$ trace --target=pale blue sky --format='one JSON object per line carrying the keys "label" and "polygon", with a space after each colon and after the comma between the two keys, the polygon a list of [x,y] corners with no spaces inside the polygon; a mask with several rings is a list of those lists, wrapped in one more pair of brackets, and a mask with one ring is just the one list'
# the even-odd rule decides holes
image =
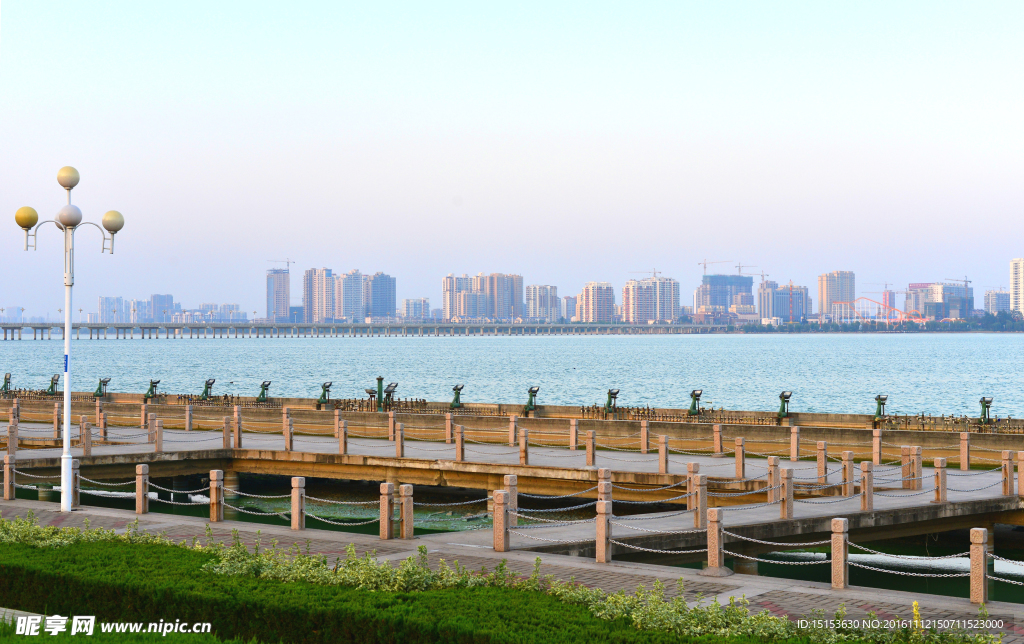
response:
{"label": "pale blue sky", "polygon": [[915,282],[970,275],[977,290],[1008,283],[1008,259],[1024,255],[1021,225],[1024,167],[1024,3],[543,3],[497,6],[478,3],[31,2],[7,0],[0,15],[0,210],[1,306],[21,305],[34,316],[63,305],[59,235],[44,229],[37,252],[24,254],[12,212],[23,204],[52,215],[63,201],[55,171],[69,163],[83,174],[74,199],[94,220],[110,207],[123,211],[127,222],[114,257],[98,255],[99,240],[81,235],[75,309],[95,310],[96,295],[139,297],[170,291],[186,305],[230,301],[263,315],[266,260],[292,257],[295,273],[311,266],[388,272],[398,278],[399,298],[427,296],[439,307],[441,277],[449,272],[519,272],[529,283],[554,284],[571,295],[590,279],[622,284],[635,271],[656,268],[680,280],[686,302],[700,279],[700,259],[743,261],[777,279],[815,287],[817,273],[853,269],[860,291],[881,290],[866,282]]}

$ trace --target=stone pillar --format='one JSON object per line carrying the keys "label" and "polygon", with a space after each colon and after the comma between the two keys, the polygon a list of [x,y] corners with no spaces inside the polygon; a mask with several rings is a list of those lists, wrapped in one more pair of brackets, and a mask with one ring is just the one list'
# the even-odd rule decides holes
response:
{"label": "stone pillar", "polygon": [[94,421],[97,426],[100,424],[100,419],[102,412],[102,404],[100,400],[96,398],[95,405],[95,410]]}
{"label": "stone pillar", "polygon": [[649,420],[641,420],[640,439],[640,453],[647,454],[649,446]]}
{"label": "stone pillar", "polygon": [[286,434],[288,430],[288,423],[291,418],[290,412],[290,408],[286,407],[282,407],[282,433]]}
{"label": "stone pillar", "polygon": [[464,427],[460,425],[454,427],[455,441],[455,462],[462,462],[465,460]]}
{"label": "stone pillar", "polygon": [[667,474],[669,469],[668,458],[668,435],[660,435],[658,438],[658,452],[659,474]]}
{"label": "stone pillar", "polygon": [[394,484],[390,483],[380,483],[380,518],[379,522],[380,532],[380,539],[385,540],[389,540],[394,539],[394,527],[393,523],[394,511]]}
{"label": "stone pillar", "polygon": [[852,496],[854,487],[854,465],[853,460],[855,452],[847,450],[842,452],[842,492],[843,496]]}
{"label": "stone pillar", "polygon": [[145,402],[140,405],[140,429],[148,429],[147,424],[147,418],[148,420],[147,411],[147,406]]}
{"label": "stone pillar", "polygon": [[393,432],[393,439],[395,443],[395,452],[396,458],[404,458],[404,425],[401,423],[396,423]]}
{"label": "stone pillar", "polygon": [[923,487],[923,448],[920,446],[914,446],[912,449],[912,466],[914,479],[912,489],[915,490],[921,490]]}
{"label": "stone pillar", "polygon": [[779,487],[781,483],[780,464],[780,458],[777,456],[769,456],[767,459],[768,472],[767,477],[767,502],[771,503],[781,499],[781,490]]}
{"label": "stone pillar", "polygon": [[522,428],[519,435],[519,464],[525,466],[529,464],[529,455],[528,428]]}
{"label": "stone pillar", "polygon": [[508,520],[508,493],[503,490],[497,490],[493,492],[493,547],[496,552],[508,552],[510,549],[510,540]]}
{"label": "stone pillar", "polygon": [[827,441],[818,441],[816,445],[817,449],[817,457],[816,461],[817,467],[817,485],[825,485],[828,481],[828,458]]}
{"label": "stone pillar", "polygon": [[734,572],[725,566],[723,525],[724,519],[724,510],[720,508],[709,508],[707,512],[707,568],[697,573],[703,576],[716,577],[731,576]]}
{"label": "stone pillar", "polygon": [[156,414],[151,412],[148,416],[147,424],[148,436],[148,442],[155,442],[155,436]]}
{"label": "stone pillar", "polygon": [[[699,475],[700,465],[698,462],[688,462],[686,466],[687,472],[687,477],[686,490],[687,494],[697,491],[697,476]],[[694,509],[696,502],[696,497],[689,497],[687,500],[687,509],[690,510]]]}
{"label": "stone pillar", "polygon": [[54,403],[53,422],[53,436],[54,440],[59,440],[61,437],[61,407],[60,403]]}
{"label": "stone pillar", "polygon": [[741,437],[737,437],[735,440],[735,474],[736,478],[741,480],[746,478],[745,471],[745,438]]}
{"label": "stone pillar", "polygon": [[782,501],[780,504],[780,519],[792,519],[794,514],[793,510],[794,502],[793,498],[794,488],[793,470],[789,469],[785,469],[781,472],[782,476]]}
{"label": "stone pillar", "polygon": [[988,551],[987,547],[988,537],[988,530],[984,528],[973,528],[970,532],[970,599],[972,604],[982,604],[988,602]]}
{"label": "stone pillar", "polygon": [[935,478],[935,494],[933,503],[945,503],[947,500],[947,478],[946,476],[947,458],[934,458],[933,463]]}
{"label": "stone pillar", "polygon": [[1002,494],[1008,496],[1013,494],[1014,482],[1014,472],[1012,462],[1012,452],[1009,450],[1003,450],[1001,453]]}
{"label": "stone pillar", "polygon": [[446,444],[451,444],[453,441],[453,414],[449,412],[445,414],[445,440]]}
{"label": "stone pillar", "polygon": [[242,420],[239,406],[235,406],[233,415],[234,425],[233,429],[234,437],[234,448],[238,449],[242,449]]}
{"label": "stone pillar", "polygon": [[569,450],[576,451],[578,444],[578,419],[570,419],[569,424]]}
{"label": "stone pillar", "polygon": [[724,456],[722,438],[722,427],[719,423],[712,426],[713,436],[713,452],[712,456],[720,458]]}
{"label": "stone pillar", "polygon": [[1017,452],[1017,495],[1024,497],[1024,450]]}
{"label": "stone pillar", "polygon": [[612,499],[613,490],[611,478],[611,470],[606,468],[602,468],[598,470],[598,495],[597,500],[600,501]]}
{"label": "stone pillar", "polygon": [[960,470],[965,471],[970,469],[970,432],[960,432]]}
{"label": "stone pillar", "polygon": [[222,445],[223,449],[230,449],[232,444],[231,435],[231,418],[227,416],[223,417],[222,430]]}
{"label": "stone pillar", "polygon": [[395,422],[395,411],[388,411],[388,439],[393,441],[395,438],[395,431],[396,427]]}
{"label": "stone pillar", "polygon": [[148,513],[149,505],[148,489],[149,485],[149,468],[148,464],[138,464],[136,468],[136,514],[143,514]]}
{"label": "stone pillar", "polygon": [[289,416],[286,420],[284,426],[283,439],[284,437],[284,451],[292,451],[294,443],[294,420]]}
{"label": "stone pillar", "polygon": [[7,448],[7,455],[11,457],[12,463],[16,458],[18,443],[18,420],[12,411],[12,419],[9,423],[8,427]]}
{"label": "stone pillar", "polygon": [[163,452],[163,420],[155,420],[153,423],[154,447],[154,452],[159,453]]}
{"label": "stone pillar", "polygon": [[611,542],[612,528],[610,521],[612,514],[612,500],[598,501],[596,505],[597,516],[596,517],[596,563],[610,563],[612,559],[612,546]]}
{"label": "stone pillar", "polygon": [[873,469],[874,463],[870,461],[863,461],[860,463],[861,473],[861,511],[873,511],[873,498],[874,494],[873,485]]}
{"label": "stone pillar", "polygon": [[790,448],[790,461],[795,462],[799,460],[800,456],[800,428],[796,426],[791,427]]}
{"label": "stone pillar", "polygon": [[517,526],[517,517],[514,513],[518,512],[518,496],[517,475],[505,475],[503,479],[504,487],[505,492],[508,494],[507,505],[510,512],[508,516],[508,524],[513,527]]}
{"label": "stone pillar", "polygon": [[292,477],[291,481],[292,485],[291,494],[291,530],[305,530],[305,477]]}
{"label": "stone pillar", "polygon": [[100,440],[105,442],[107,439],[107,416],[106,412],[100,412],[99,431],[100,429],[99,436]]}
{"label": "stone pillar", "polygon": [[86,416],[81,416],[80,421],[80,445],[81,443],[83,457],[91,456],[92,448],[92,430],[90,424],[86,419]]}
{"label": "stone pillar", "polygon": [[404,484],[399,486],[399,505],[400,527],[400,539],[410,540],[414,538],[414,515],[413,486],[410,484]]}
{"label": "stone pillar", "polygon": [[343,455],[347,454],[347,420],[336,420],[336,430],[339,443],[339,454]]}
{"label": "stone pillar", "polygon": [[833,518],[831,522],[832,533],[831,540],[831,585],[833,589],[844,589],[848,587],[849,583],[848,548],[848,520],[844,518]]}
{"label": "stone pillar", "polygon": [[210,522],[222,522],[224,518],[224,473],[222,470],[211,470],[210,475]]}
{"label": "stone pillar", "polygon": [[514,415],[509,417],[508,438],[508,446],[515,446],[516,442],[516,427],[518,418]]}
{"label": "stone pillar", "polygon": [[707,475],[697,475],[695,488],[696,496],[696,501],[693,508],[694,524],[694,528],[701,529],[706,529],[707,511],[708,510],[707,503]]}
{"label": "stone pillar", "polygon": [[3,500],[10,501],[15,499],[15,473],[14,475],[15,460],[12,455],[8,454],[4,456],[3,491]]}
{"label": "stone pillar", "polygon": [[339,432],[341,420],[340,413],[340,409],[334,409],[334,435],[336,439],[340,437]]}
{"label": "stone pillar", "polygon": [[913,471],[913,466],[911,458],[911,447],[906,445],[901,446],[901,478],[905,480],[902,481],[902,489],[911,489],[912,481],[909,480],[914,476]]}
{"label": "stone pillar", "polygon": [[592,467],[596,465],[595,448],[595,431],[588,431],[586,438],[586,465]]}
{"label": "stone pillar", "polygon": [[80,506],[80,461],[77,459],[72,459],[71,486],[71,507],[76,508]]}
{"label": "stone pillar", "polygon": [[881,465],[881,460],[882,449],[881,440],[881,429],[872,429],[872,462],[876,465]]}
{"label": "stone pillar", "polygon": [[185,431],[192,431],[193,420],[192,405],[188,404],[190,405],[185,405]]}

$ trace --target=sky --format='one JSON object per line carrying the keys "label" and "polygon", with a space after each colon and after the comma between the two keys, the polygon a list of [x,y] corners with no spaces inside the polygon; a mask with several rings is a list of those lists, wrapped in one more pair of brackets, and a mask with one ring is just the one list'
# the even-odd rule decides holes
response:
{"label": "sky", "polygon": [[95,312],[97,295],[148,298],[151,293],[172,293],[185,307],[228,302],[265,315],[265,271],[291,258],[293,304],[299,304],[301,271],[315,266],[396,276],[398,298],[429,297],[438,308],[445,274],[507,272],[575,295],[587,280],[620,285],[653,269],[680,281],[685,304],[700,281],[702,260],[717,261],[708,272],[766,272],[770,279],[815,287],[818,273],[854,270],[860,295],[917,282],[970,277],[977,292],[1008,285],[1009,259],[1024,256],[1020,222],[1024,192],[1024,4],[1017,2],[817,2],[483,3],[39,2],[6,0],[0,11],[0,222],[0,307],[25,307],[25,315],[56,315],[63,303],[61,237],[51,225],[40,229],[38,251],[25,253],[13,211],[29,204],[49,219],[64,202],[55,172],[72,164],[83,176],[71,199],[95,222],[110,208],[126,217],[113,256],[102,254],[95,228],[77,235],[75,308]]}

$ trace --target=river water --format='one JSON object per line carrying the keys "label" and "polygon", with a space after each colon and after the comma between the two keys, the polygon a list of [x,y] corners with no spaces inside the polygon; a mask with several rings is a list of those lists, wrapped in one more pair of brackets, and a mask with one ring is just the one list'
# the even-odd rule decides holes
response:
{"label": "river water", "polygon": [[[729,334],[685,336],[416,337],[151,340],[83,340],[72,342],[74,390],[91,391],[100,377],[111,377],[110,392],[144,392],[151,378],[161,380],[160,390],[167,393],[199,393],[206,378],[216,378],[215,393],[256,396],[262,380],[272,380],[271,396],[317,397],[322,381],[333,381],[333,398],[362,397],[378,375],[399,383],[398,396],[438,401],[450,399],[452,385],[464,382],[463,402],[525,403],[527,387],[540,386],[539,404],[584,405],[603,403],[608,388],[620,388],[619,406],[688,407],[690,389],[704,389],[703,404],[735,410],[776,410],[780,390],[792,390],[791,411],[873,413],[875,394],[889,394],[889,413],[978,414],[980,396],[994,396],[993,415],[1024,417],[1024,334],[971,334]],[[53,374],[62,371],[62,341],[0,341],[0,371],[12,373],[16,388],[44,388]]]}

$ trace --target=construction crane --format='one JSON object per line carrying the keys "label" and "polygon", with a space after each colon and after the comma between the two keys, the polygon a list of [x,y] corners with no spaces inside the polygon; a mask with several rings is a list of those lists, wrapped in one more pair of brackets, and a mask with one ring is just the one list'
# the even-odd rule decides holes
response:
{"label": "construction crane", "polygon": [[705,259],[701,262],[696,263],[699,265],[703,265],[704,269],[704,275],[707,275],[707,267],[709,264],[728,263],[733,260],[713,261],[709,261]]}
{"label": "construction crane", "polygon": [[962,282],[965,288],[964,297],[966,297],[967,293],[968,284],[972,283],[973,281],[966,278],[961,279],[951,278],[943,278],[947,281],[952,282]]}
{"label": "construction crane", "polygon": [[664,272],[660,272],[655,269],[650,270],[652,271],[630,271],[630,274],[648,274],[648,273],[652,274],[652,277],[657,278],[658,274]]}
{"label": "construction crane", "polygon": [[766,280],[764,279],[770,275],[763,271],[759,273],[746,274],[748,273],[741,273],[741,275],[750,276],[761,276],[762,280],[761,281],[763,284]]}
{"label": "construction crane", "polygon": [[290,274],[290,264],[297,263],[295,260],[290,260],[288,257],[284,260],[267,260],[268,262],[275,263],[286,263],[286,269]]}
{"label": "construction crane", "polygon": [[743,267],[745,266],[749,268],[754,267],[756,267],[756,265],[743,265],[742,263],[738,263],[736,266],[738,270],[738,274],[743,275],[742,270]]}

